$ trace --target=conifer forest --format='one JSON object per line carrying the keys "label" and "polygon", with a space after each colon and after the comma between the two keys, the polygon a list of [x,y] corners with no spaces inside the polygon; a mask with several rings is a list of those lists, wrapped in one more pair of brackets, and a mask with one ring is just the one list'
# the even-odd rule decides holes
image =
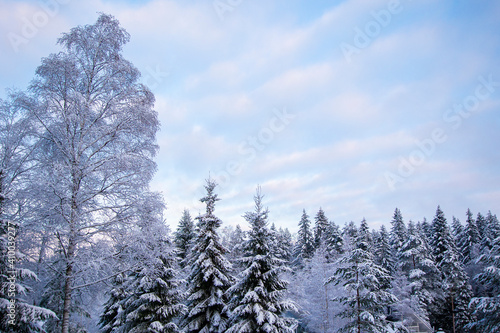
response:
{"label": "conifer forest", "polygon": [[[164,216],[171,209],[170,198],[150,188],[158,168],[156,158],[162,144],[157,137],[161,127],[154,94],[124,50],[132,37],[114,16],[99,12],[97,21],[72,27],[56,40],[60,51],[43,56],[26,90],[8,87],[0,105],[0,332],[123,333],[161,332],[268,333],[303,332],[387,333],[404,332],[486,333],[500,332],[500,224],[494,207],[484,211],[472,211],[464,205],[461,215],[451,216],[435,202],[435,210],[420,220],[409,220],[399,207],[385,213],[389,218],[375,227],[367,219],[332,221],[330,208],[301,209],[288,225],[279,225],[265,187],[257,183],[238,213],[245,222],[237,224],[221,219],[221,207],[233,197],[220,183],[221,179],[206,170],[206,178],[197,180],[200,195],[196,199],[203,210],[186,209],[172,221]],[[269,126],[287,122],[282,113]],[[403,177],[390,175],[391,185]],[[243,148],[256,153],[248,142]]]}

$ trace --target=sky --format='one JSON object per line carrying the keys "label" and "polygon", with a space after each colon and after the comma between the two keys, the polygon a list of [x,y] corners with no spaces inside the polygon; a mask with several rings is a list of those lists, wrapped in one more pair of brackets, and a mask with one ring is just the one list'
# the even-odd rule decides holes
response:
{"label": "sky", "polygon": [[321,206],[328,218],[341,226],[350,221],[358,223],[365,218],[372,229],[389,223],[397,206],[406,221],[432,220],[439,204],[449,220],[454,216],[464,221],[467,207],[474,213],[500,213],[500,2],[453,0],[436,1],[384,0],[311,1],[299,0],[165,0],[147,1],[91,0],[87,1],[63,0],[16,1],[0,0],[0,97],[4,98],[7,88],[26,89],[43,57],[59,51],[56,40],[75,26],[95,23],[100,12],[113,15],[132,36],[122,54],[142,72],[142,80],[155,94],[161,129],[157,136],[160,150],[156,158],[158,170],[151,185],[153,190],[162,192],[167,204],[165,218],[174,229],[185,208],[194,216],[205,211],[199,200],[204,194],[205,179],[211,177],[219,183],[216,213],[226,225],[247,226],[242,214],[253,209],[253,197],[258,185],[264,195],[263,203],[270,209],[270,222],[295,232],[304,208],[312,220]]}

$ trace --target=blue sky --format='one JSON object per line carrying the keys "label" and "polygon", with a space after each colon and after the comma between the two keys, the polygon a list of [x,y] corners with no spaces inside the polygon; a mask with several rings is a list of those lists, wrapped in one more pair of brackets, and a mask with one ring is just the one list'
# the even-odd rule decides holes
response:
{"label": "blue sky", "polygon": [[123,54],[141,70],[144,82],[155,92],[162,129],[157,138],[161,148],[157,158],[158,171],[151,188],[162,192],[168,205],[166,219],[174,227],[186,207],[195,215],[204,208],[198,201],[202,194],[204,181],[209,174],[220,182],[217,212],[226,224],[245,224],[242,214],[253,207],[252,197],[257,185],[261,185],[272,222],[295,231],[303,208],[313,217],[321,206],[328,218],[341,225],[352,220],[358,223],[364,217],[373,228],[390,221],[395,207],[400,208],[406,221],[432,218],[439,203],[449,219],[454,215],[463,220],[466,210],[499,213],[500,191],[500,112],[500,2],[388,0],[314,1],[207,0],[203,1],[115,1],[93,0],[83,2],[73,0],[11,1],[0,0],[0,87],[26,89],[41,58],[58,51],[56,39],[74,26],[94,23],[99,12],[112,13],[132,36]]}

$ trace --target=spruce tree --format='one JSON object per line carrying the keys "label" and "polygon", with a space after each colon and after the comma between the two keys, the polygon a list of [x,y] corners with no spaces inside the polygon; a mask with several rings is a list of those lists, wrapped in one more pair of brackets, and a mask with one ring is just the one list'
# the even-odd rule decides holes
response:
{"label": "spruce tree", "polygon": [[497,217],[497,216],[492,214],[489,210],[486,219],[488,227],[490,230],[492,238],[492,240],[494,240],[499,237],[500,237],[500,223]]}
{"label": "spruce tree", "polygon": [[485,217],[479,212],[478,213],[476,219],[476,223],[478,230],[480,241],[479,240],[480,245],[479,245],[481,254],[482,253],[484,253],[492,248],[493,238],[491,232],[491,230]]}
{"label": "spruce tree", "polygon": [[339,226],[337,225],[333,222],[329,222],[328,229],[327,227],[325,239],[326,245],[326,250],[329,254],[333,254],[334,255],[343,253],[343,239]]}
{"label": "spruce tree", "polygon": [[476,282],[480,283],[487,292],[487,295],[481,297],[477,297],[472,300],[471,305],[478,320],[470,325],[471,328],[476,328],[478,332],[500,332],[500,237],[497,237],[493,242],[491,252],[483,254],[478,258],[478,262],[485,266],[484,267],[483,271],[474,278]]}
{"label": "spruce tree", "polygon": [[321,207],[320,208],[315,217],[314,239],[315,243],[315,248],[318,248],[320,245],[324,240],[327,235],[329,224],[327,217],[326,217],[324,212]]}
{"label": "spruce tree", "polygon": [[217,230],[223,222],[214,215],[215,205],[219,199],[214,190],[217,185],[212,179],[208,179],[205,186],[207,193],[201,200],[206,206],[206,213],[198,217],[199,231],[192,252],[193,256],[190,261],[191,270],[187,280],[188,289],[187,312],[184,322],[184,331],[189,332],[223,332],[227,329],[228,314],[225,309],[227,302],[227,296],[226,292],[233,280],[229,273],[231,269],[231,265],[224,255],[228,252],[221,244]]}
{"label": "spruce tree", "polygon": [[228,258],[231,263],[236,270],[239,271],[239,264],[238,259],[242,256],[243,250],[243,244],[246,237],[246,233],[242,230],[241,225],[237,224],[234,230],[230,234],[227,247],[228,251]]}
{"label": "spruce tree", "polygon": [[433,324],[442,328],[448,331],[454,331],[463,332],[467,324],[471,323],[473,319],[471,312],[468,308],[468,304],[472,296],[472,290],[468,281],[468,277],[460,263],[454,243],[444,214],[438,205],[432,227],[434,236],[431,241],[431,245],[433,249],[433,253],[438,269],[440,270],[443,282],[442,289],[444,298],[438,313],[434,314]]}
{"label": "spruce tree", "polygon": [[178,250],[178,255],[181,261],[180,262],[182,268],[185,264],[185,261],[188,256],[192,243],[196,236],[194,223],[189,212],[189,210],[185,209],[182,216],[175,233],[175,243]]}
{"label": "spruce tree", "polygon": [[424,242],[411,220],[408,225],[408,237],[401,250],[401,261],[397,264],[403,273],[404,273],[409,284],[409,298],[410,302],[408,303],[412,313],[416,315],[425,322],[429,322],[429,308],[434,299],[433,290],[435,287],[434,282],[438,280],[438,270],[433,261],[429,255]]}
{"label": "spruce tree", "polygon": [[389,239],[389,243],[391,247],[391,250],[393,254],[393,260],[396,262],[400,260],[401,250],[402,247],[407,238],[407,230],[405,225],[403,219],[401,212],[398,208],[396,208],[391,223],[391,227]]}
{"label": "spruce tree", "polygon": [[343,230],[342,229],[342,234],[345,239],[345,240],[350,241],[353,245],[354,243],[354,241],[357,235],[358,230],[354,222],[353,221],[349,221],[351,222],[345,224]]}
{"label": "spruce tree", "polygon": [[120,249],[116,268],[118,272],[101,316],[100,325],[104,332],[178,332],[177,324],[185,309],[183,303],[185,296],[180,289],[182,281],[178,278],[177,255],[177,250],[171,239],[168,226],[164,222],[162,215],[162,206],[157,206],[153,200],[143,203],[142,217],[136,223],[137,229],[130,230],[127,239],[130,243]]}
{"label": "spruce tree", "polygon": [[285,265],[289,265],[292,258],[293,248],[293,243],[292,236],[288,228],[282,229],[284,228],[280,227],[277,232],[276,241],[276,247],[275,249],[276,253],[276,257],[283,260]]}
{"label": "spruce tree", "polygon": [[[395,265],[389,243],[389,235],[384,225],[382,225],[378,234],[375,240],[374,255],[374,259],[377,264],[385,269],[390,275],[394,271]],[[383,286],[386,288],[390,287],[390,285]]]}
{"label": "spruce tree", "polygon": [[109,297],[104,305],[104,309],[99,322],[99,326],[101,329],[102,333],[110,333],[123,332],[126,316],[124,306],[124,302],[130,295],[126,288],[127,275],[124,273],[120,273],[112,279],[112,288],[108,293]]}
{"label": "spruce tree", "polygon": [[480,239],[479,233],[477,225],[469,208],[466,213],[467,218],[465,226],[463,231],[463,235],[461,239],[458,243],[459,252],[463,259],[463,264],[467,265],[474,261],[478,254]]}
{"label": "spruce tree", "polygon": [[459,219],[454,216],[452,218],[452,235],[454,238],[456,243],[458,244],[462,235],[464,231],[464,228],[461,223]]}
{"label": "spruce tree", "polygon": [[429,244],[432,237],[432,227],[425,217],[424,216],[422,223],[421,222],[420,234],[424,237],[427,244]]}
{"label": "spruce tree", "polygon": [[390,279],[388,272],[383,268],[375,263],[373,255],[369,250],[369,238],[366,231],[365,221],[360,227],[360,230],[354,238],[353,249],[345,254],[339,262],[341,267],[336,270],[335,275],[328,279],[327,283],[341,284],[349,295],[335,298],[333,300],[340,302],[346,306],[346,310],[339,314],[340,317],[347,319],[346,324],[337,332],[389,332],[390,323],[385,319],[385,309],[389,306],[397,301],[396,297],[382,288],[383,282]]}
{"label": "spruce tree", "polygon": [[182,303],[183,299],[183,295],[180,291],[180,280],[177,279],[177,273],[174,266],[175,262],[175,252],[170,244],[156,244],[156,246],[163,248],[161,252],[152,262],[136,271],[131,278],[131,282],[128,287],[131,294],[126,301],[126,313],[127,313],[125,326],[126,332],[135,333],[147,332],[166,333],[174,333],[179,331],[177,324],[177,320],[185,311],[185,307]]}
{"label": "spruce tree", "polygon": [[369,251],[373,253],[374,243],[373,237],[368,226],[367,222],[365,218],[363,218],[362,222],[361,220],[360,226],[358,230],[358,237],[362,237],[365,241],[361,244],[366,244],[367,248],[365,250]]}
{"label": "spruce tree", "polygon": [[235,285],[230,288],[227,293],[232,297],[228,307],[232,312],[230,326],[226,332],[250,333],[271,332],[279,333],[284,332],[294,332],[295,323],[293,319],[283,317],[284,311],[297,311],[295,306],[291,301],[283,300],[288,283],[280,278],[280,274],[284,269],[281,260],[276,257],[272,250],[271,233],[268,227],[268,210],[262,207],[262,196],[259,188],[255,197],[255,211],[247,212],[244,216],[250,225],[251,229],[248,233],[248,239],[243,245],[244,256],[241,260],[244,269]]}
{"label": "spruce tree", "polygon": [[459,219],[454,216],[452,217],[451,232],[455,246],[456,247],[458,251],[458,255],[462,263],[463,263],[464,259],[463,252],[462,254],[461,250],[466,242],[465,239],[465,229],[462,225]]}
{"label": "spruce tree", "polygon": [[304,260],[312,258],[314,251],[314,239],[313,234],[311,230],[309,218],[304,208],[301,219],[299,223],[299,228],[295,250],[295,265],[302,266],[304,261]]}

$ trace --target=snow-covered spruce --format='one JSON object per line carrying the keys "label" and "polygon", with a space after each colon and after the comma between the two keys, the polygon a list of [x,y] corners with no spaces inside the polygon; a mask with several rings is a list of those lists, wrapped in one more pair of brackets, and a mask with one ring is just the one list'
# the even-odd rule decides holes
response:
{"label": "snow-covered spruce", "polygon": [[341,284],[344,288],[347,295],[336,298],[333,300],[341,303],[346,306],[345,311],[337,315],[343,318],[347,318],[347,323],[337,332],[362,332],[385,333],[389,332],[390,323],[386,321],[385,310],[387,307],[397,302],[397,298],[387,291],[381,288],[385,281],[390,280],[390,277],[385,269],[375,263],[372,254],[369,249],[369,241],[368,228],[364,219],[353,241],[353,249],[346,252],[339,262],[340,266],[336,271],[334,275],[328,279],[326,283],[330,283]]}
{"label": "snow-covered spruce", "polygon": [[175,239],[175,244],[178,249],[178,254],[180,261],[181,267],[184,267],[190,252],[193,245],[193,242],[196,237],[195,225],[188,210],[184,210],[180,221],[174,235]]}
{"label": "snow-covered spruce", "polygon": [[305,260],[310,259],[314,255],[314,251],[315,247],[313,233],[311,229],[311,223],[309,217],[304,208],[299,225],[299,229],[295,246],[294,253],[294,260],[293,264],[299,267],[303,267]]}
{"label": "snow-covered spruce", "polygon": [[[386,228],[383,224],[374,240],[374,258],[375,262],[389,272],[391,272],[394,270],[395,266],[394,258],[392,254],[391,248],[389,244],[389,234]],[[386,286],[387,288],[391,285],[387,285],[389,286]]]}
{"label": "snow-covered spruce", "polygon": [[289,266],[292,259],[293,249],[293,243],[292,236],[288,228],[283,229],[281,226],[276,233],[276,242],[274,250],[276,257],[283,260],[285,265]]}
{"label": "snow-covered spruce", "polygon": [[329,226],[329,223],[327,218],[321,206],[315,217],[314,238],[315,244],[315,248],[318,248],[321,244],[326,239]]}
{"label": "snow-covered spruce", "polygon": [[474,323],[467,326],[475,329],[479,332],[500,332],[500,237],[498,237],[493,241],[491,251],[480,256],[477,261],[485,266],[481,273],[474,277],[474,280],[482,285],[489,295],[487,296],[472,298],[471,305],[478,320]]}
{"label": "snow-covered spruce", "polygon": [[[389,242],[393,258],[392,259],[393,262],[399,262],[400,260],[399,256],[400,256],[402,252],[401,249],[403,245],[407,238],[407,229],[405,224],[400,210],[396,207],[391,224],[391,228],[389,238]],[[388,271],[392,274],[392,270]]]}
{"label": "snow-covered spruce", "polygon": [[437,301],[431,317],[431,324],[436,327],[440,327],[446,330],[452,330],[454,326],[458,331],[463,331],[466,325],[474,321],[474,317],[468,307],[468,305],[472,297],[472,289],[469,283],[469,279],[460,262],[455,245],[443,212],[438,205],[432,225],[433,236],[430,243],[436,264],[441,274],[441,278],[443,282],[441,286],[442,295],[436,294]]}
{"label": "snow-covered spruce", "polygon": [[424,241],[420,236],[413,222],[408,222],[407,237],[401,248],[401,253],[399,256],[401,260],[397,265],[399,270],[396,272],[402,274],[407,282],[406,289],[407,293],[404,295],[396,295],[400,300],[399,304],[404,304],[405,308],[400,308],[400,313],[407,317],[416,316],[422,321],[429,325],[429,307],[434,301],[433,293],[436,283],[439,279],[439,272],[426,247]]}
{"label": "snow-covered spruce", "polygon": [[121,274],[122,268],[118,269],[119,273],[115,278],[115,282],[104,308],[100,323],[103,332],[142,332],[173,333],[179,331],[178,322],[185,310],[183,303],[185,296],[179,289],[183,281],[178,278],[177,262],[177,250],[171,241],[169,229],[164,223],[160,207],[152,202],[150,207],[145,202],[141,220],[137,222],[138,228],[131,233],[128,238],[131,243],[122,250],[122,260],[132,266],[127,275]]}
{"label": "snow-covered spruce", "polygon": [[248,233],[248,239],[244,245],[244,255],[241,260],[245,268],[240,275],[237,283],[226,292],[232,297],[227,307],[232,313],[230,320],[230,325],[226,332],[251,333],[277,333],[294,332],[296,323],[294,319],[282,317],[286,311],[297,311],[296,306],[293,302],[283,299],[288,283],[280,278],[280,273],[284,271],[284,267],[280,259],[275,256],[272,250],[271,233],[268,227],[268,210],[262,207],[262,196],[259,188],[255,197],[255,211],[247,212],[244,216],[250,225],[251,229]]}
{"label": "snow-covered spruce", "polygon": [[168,333],[180,332],[177,323],[177,319],[185,312],[185,306],[181,303],[183,300],[183,295],[179,292],[180,282],[177,278],[177,274],[174,265],[175,255],[173,250],[170,246],[164,248],[164,252],[160,255],[151,263],[135,273],[131,278],[132,282],[129,286],[129,291],[131,295],[126,301],[127,306],[125,310],[127,314],[125,326],[126,332],[135,333],[147,332]]}
{"label": "snow-covered spruce", "polygon": [[467,218],[465,226],[461,232],[455,236],[457,247],[459,251],[459,254],[462,259],[463,264],[467,265],[473,262],[477,258],[480,247],[481,240],[478,228],[474,219],[472,213],[469,208],[466,213]]}
{"label": "snow-covered spruce", "polygon": [[121,273],[112,279],[112,289],[108,292],[109,296],[108,300],[104,305],[104,309],[99,321],[99,325],[102,333],[112,333],[123,332],[126,316],[124,306],[124,302],[130,295],[126,288],[127,275],[125,273]]}
{"label": "snow-covered spruce", "polygon": [[221,245],[217,230],[221,225],[221,220],[214,215],[215,203],[219,200],[214,190],[217,184],[212,179],[208,179],[205,186],[207,195],[200,200],[206,204],[206,213],[198,217],[199,232],[192,250],[192,257],[189,264],[191,270],[187,280],[189,298],[187,300],[187,314],[184,319],[184,330],[189,333],[202,332],[222,332],[226,330],[229,316],[226,309],[227,301],[226,291],[234,281],[229,273],[231,269],[231,265],[225,257],[226,249]]}

